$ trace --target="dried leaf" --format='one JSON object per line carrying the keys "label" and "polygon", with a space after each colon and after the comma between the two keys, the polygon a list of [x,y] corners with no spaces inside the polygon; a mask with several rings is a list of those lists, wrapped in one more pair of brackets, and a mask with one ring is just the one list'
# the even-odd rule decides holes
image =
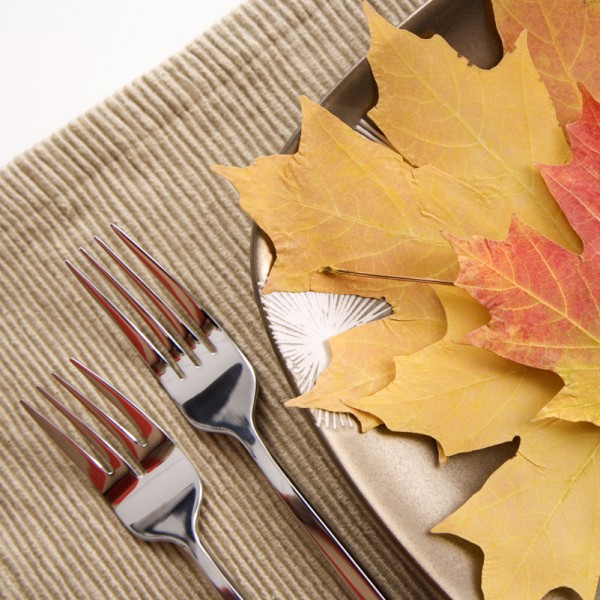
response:
{"label": "dried leaf", "polygon": [[573,250],[581,248],[568,223],[535,167],[535,163],[562,164],[568,159],[569,149],[561,129],[557,124],[554,107],[531,61],[524,36],[517,40],[514,51],[506,55],[496,67],[490,70],[477,69],[462,58],[439,36],[423,39],[391,25],[365,4],[371,35],[371,47],[367,55],[378,86],[379,98],[377,105],[369,114],[385,133],[392,144],[413,165],[432,165],[476,188],[492,203],[511,201],[522,219],[530,225],[543,214],[545,236]]}
{"label": "dried leaf", "polygon": [[[277,255],[264,292],[281,291],[327,290],[332,277],[318,273],[322,267],[329,265],[369,273],[428,277],[453,278],[457,272],[456,258],[450,247],[439,235],[440,229],[450,227],[452,231],[485,231],[490,235],[504,236],[515,208],[509,198],[501,202],[491,202],[478,190],[432,167],[411,168],[398,153],[381,144],[367,140],[317,104],[302,97],[302,130],[298,153],[288,156],[260,157],[253,165],[243,168],[213,167],[234,184],[239,192],[242,206],[274,243]],[[535,221],[543,227],[542,218]]]}
{"label": "dried leaf", "polygon": [[482,489],[454,513],[432,529],[436,533],[450,533],[471,541],[482,548],[485,556],[483,569],[482,586],[486,600],[513,600],[517,598],[539,599],[554,588],[567,586],[577,591],[584,600],[593,600],[600,571],[600,429],[589,424],[550,420],[539,423],[523,437],[517,455],[492,474]]}

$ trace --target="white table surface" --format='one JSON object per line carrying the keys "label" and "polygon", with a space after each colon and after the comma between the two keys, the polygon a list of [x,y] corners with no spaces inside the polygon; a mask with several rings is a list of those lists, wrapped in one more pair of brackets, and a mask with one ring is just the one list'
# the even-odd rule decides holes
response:
{"label": "white table surface", "polygon": [[2,86],[0,97],[0,167],[33,145],[49,136],[76,117],[179,51],[240,4],[244,0],[103,0],[99,2],[75,0],[1,0],[0,5],[0,79]]}

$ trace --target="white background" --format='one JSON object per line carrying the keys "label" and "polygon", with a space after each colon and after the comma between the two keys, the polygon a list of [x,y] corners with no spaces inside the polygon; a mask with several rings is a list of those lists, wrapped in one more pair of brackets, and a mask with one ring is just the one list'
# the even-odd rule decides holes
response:
{"label": "white background", "polygon": [[0,0],[0,157],[0,167],[31,146],[49,136],[79,115],[178,52],[221,18],[241,4],[241,0]]}

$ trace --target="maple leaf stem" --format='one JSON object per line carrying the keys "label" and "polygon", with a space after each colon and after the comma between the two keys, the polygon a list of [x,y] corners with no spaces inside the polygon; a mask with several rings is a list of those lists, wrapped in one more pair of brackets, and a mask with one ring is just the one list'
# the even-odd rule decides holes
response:
{"label": "maple leaf stem", "polygon": [[326,266],[319,269],[319,273],[335,275],[347,275],[371,278],[402,281],[418,283],[422,283],[438,285],[454,286],[454,282],[450,281],[430,278],[423,278],[408,276],[375,274],[338,268],[330,266]]}

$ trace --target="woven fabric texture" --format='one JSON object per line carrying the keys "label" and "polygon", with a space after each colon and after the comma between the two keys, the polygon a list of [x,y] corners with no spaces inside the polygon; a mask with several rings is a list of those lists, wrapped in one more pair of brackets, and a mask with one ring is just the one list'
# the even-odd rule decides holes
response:
{"label": "woven fabric texture", "polygon": [[[54,447],[46,448],[46,440],[18,404],[20,397],[40,406],[34,383],[58,391],[49,374],[54,371],[80,382],[67,360],[72,355],[93,367],[137,402],[179,442],[201,473],[206,488],[199,531],[248,598],[345,598],[349,595],[239,445],[229,438],[199,433],[188,426],[121,335],[85,294],[64,266],[65,257],[80,265],[78,246],[91,247],[94,234],[112,240],[109,223],[118,223],[181,279],[231,333],[255,366],[261,386],[256,421],[272,452],[389,597],[433,599],[437,593],[372,516],[343,477],[303,415],[281,405],[291,394],[266,337],[253,297],[249,266],[251,222],[240,210],[234,189],[209,170],[211,163],[247,165],[259,155],[277,153],[299,123],[298,94],[318,99],[367,51],[368,36],[359,0],[252,0],[150,74],[139,79],[0,171],[0,338],[2,423],[0,430],[2,489],[0,496],[0,596],[11,598],[213,598],[214,592],[183,551],[169,545],[139,543],[119,523],[106,504]],[[376,10],[397,24],[418,7],[420,0],[372,0]]]}

